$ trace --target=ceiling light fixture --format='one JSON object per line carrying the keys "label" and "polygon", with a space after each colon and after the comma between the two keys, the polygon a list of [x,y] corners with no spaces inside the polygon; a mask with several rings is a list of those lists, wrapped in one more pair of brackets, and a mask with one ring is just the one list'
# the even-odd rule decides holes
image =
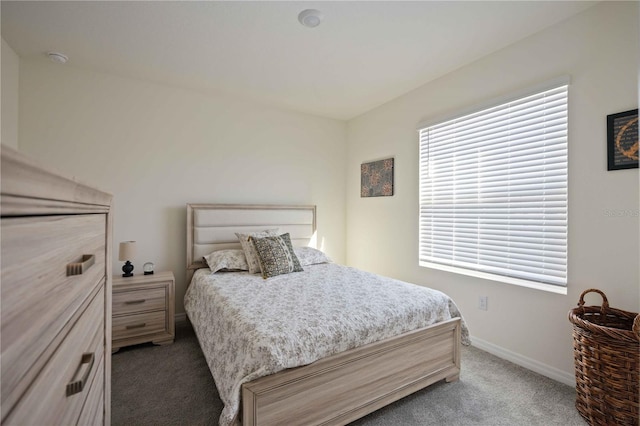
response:
{"label": "ceiling light fixture", "polygon": [[63,64],[67,62],[69,58],[65,55],[61,53],[57,52],[48,52],[47,55],[50,60],[57,63]]}
{"label": "ceiling light fixture", "polygon": [[323,17],[320,11],[313,9],[306,9],[299,13],[298,18],[299,21],[303,26],[311,28],[317,27],[321,22]]}

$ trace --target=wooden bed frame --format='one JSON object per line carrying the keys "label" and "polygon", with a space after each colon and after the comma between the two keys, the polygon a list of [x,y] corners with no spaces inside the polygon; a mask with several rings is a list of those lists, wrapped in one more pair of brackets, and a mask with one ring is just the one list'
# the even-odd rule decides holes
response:
{"label": "wooden bed frame", "polygon": [[[448,382],[458,380],[460,369],[461,320],[456,318],[331,356],[305,366],[290,369],[243,384],[241,414],[243,426],[292,425],[344,425],[442,379]],[[187,286],[195,270],[206,266],[201,257],[215,250],[240,247],[234,233],[278,227],[282,232],[289,232],[294,246],[314,245],[316,228],[316,206],[244,205],[220,204],[187,204]]]}

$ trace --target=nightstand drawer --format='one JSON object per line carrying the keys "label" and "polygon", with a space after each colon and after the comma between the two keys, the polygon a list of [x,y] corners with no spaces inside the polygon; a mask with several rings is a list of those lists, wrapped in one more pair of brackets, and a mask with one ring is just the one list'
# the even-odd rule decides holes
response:
{"label": "nightstand drawer", "polygon": [[161,286],[163,287],[128,291],[124,292],[113,292],[113,316],[156,310],[164,310],[166,306],[166,286]]}
{"label": "nightstand drawer", "polygon": [[106,215],[102,214],[18,218],[2,218],[2,258],[1,291],[2,399],[3,407],[11,405],[24,390],[19,383],[26,384],[34,378],[46,359],[50,357],[54,341],[59,341],[63,330],[96,287],[105,281],[106,229]]}
{"label": "nightstand drawer", "polygon": [[[63,342],[40,373],[3,424],[76,424],[83,408],[84,403],[93,386],[104,387],[104,290],[100,290],[82,316],[73,327]],[[69,385],[75,381],[77,385]]]}
{"label": "nightstand drawer", "polygon": [[162,311],[152,312],[116,317],[112,319],[113,330],[112,335],[113,341],[140,336],[151,335],[155,333],[161,333],[165,331],[167,327],[166,320],[166,311]]}

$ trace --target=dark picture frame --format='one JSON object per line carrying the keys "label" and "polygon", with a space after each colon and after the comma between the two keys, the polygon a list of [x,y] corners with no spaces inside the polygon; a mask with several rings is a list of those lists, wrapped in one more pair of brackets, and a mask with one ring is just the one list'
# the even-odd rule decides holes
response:
{"label": "dark picture frame", "polygon": [[361,164],[361,197],[369,197],[394,196],[394,158],[385,159]]}
{"label": "dark picture frame", "polygon": [[607,115],[607,139],[608,171],[615,170],[637,168],[639,167],[638,158],[638,109],[634,109],[614,114]]}

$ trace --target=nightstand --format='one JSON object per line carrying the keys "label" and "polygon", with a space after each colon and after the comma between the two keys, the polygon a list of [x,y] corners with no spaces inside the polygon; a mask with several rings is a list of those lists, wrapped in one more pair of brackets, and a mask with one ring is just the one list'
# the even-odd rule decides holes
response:
{"label": "nightstand", "polygon": [[112,353],[125,346],[149,342],[160,345],[173,343],[175,335],[174,307],[175,293],[175,280],[172,272],[161,272],[149,275],[138,275],[131,277],[123,277],[119,276],[113,278],[112,318]]}

